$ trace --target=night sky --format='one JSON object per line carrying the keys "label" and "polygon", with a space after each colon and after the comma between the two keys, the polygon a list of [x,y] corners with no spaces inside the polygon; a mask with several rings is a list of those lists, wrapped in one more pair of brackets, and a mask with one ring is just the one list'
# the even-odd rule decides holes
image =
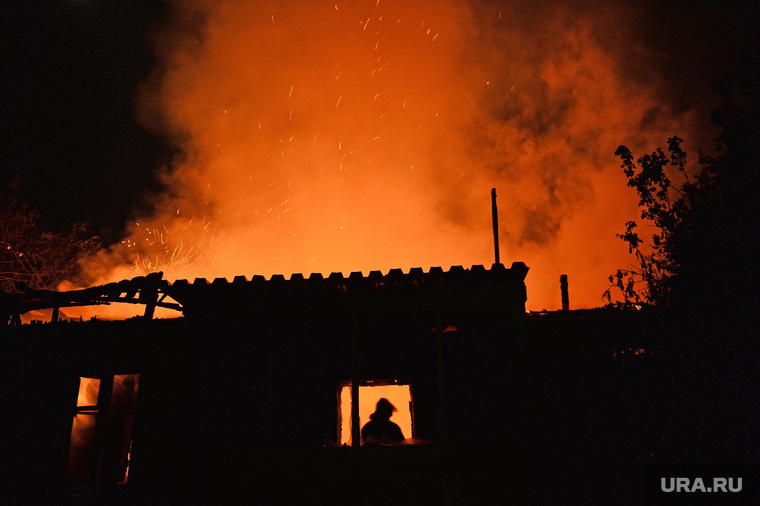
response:
{"label": "night sky", "polygon": [[0,153],[0,165],[4,177],[18,172],[23,191],[33,205],[39,209],[42,222],[50,228],[66,227],[74,223],[90,223],[94,231],[111,240],[118,239],[118,230],[136,206],[142,205],[146,191],[158,189],[154,174],[165,160],[169,149],[161,140],[147,133],[136,121],[134,99],[138,85],[149,74],[153,61],[147,33],[166,10],[160,1],[116,1],[65,1],[15,2],[10,11],[0,7]]}
{"label": "night sky", "polygon": [[[171,149],[166,141],[147,131],[137,122],[134,101],[139,86],[155,64],[149,35],[163,22],[167,9],[163,2],[144,0],[116,1],[92,0],[44,0],[4,2],[0,10],[0,168],[4,177],[17,172],[30,202],[40,210],[42,222],[50,228],[66,227],[76,222],[90,222],[94,231],[110,242],[119,239],[122,227],[146,201],[147,195],[160,188],[156,174],[171,159]],[[652,2],[636,29],[660,57],[643,73],[653,71],[663,74],[675,109],[694,109],[706,118],[713,101],[710,91],[710,82],[731,68],[734,59],[747,48],[757,28],[757,8],[740,7],[745,2]]]}

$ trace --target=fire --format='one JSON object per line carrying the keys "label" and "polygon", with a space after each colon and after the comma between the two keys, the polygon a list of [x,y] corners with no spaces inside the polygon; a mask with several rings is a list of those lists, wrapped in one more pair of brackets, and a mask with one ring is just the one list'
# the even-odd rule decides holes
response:
{"label": "fire", "polygon": [[652,113],[667,108],[657,97],[656,75],[647,86],[637,86],[627,62],[632,52],[622,44],[630,34],[594,10],[572,14],[547,6],[541,17],[522,12],[520,6],[453,2],[358,1],[346,2],[259,2],[197,0],[175,3],[172,20],[154,37],[161,64],[139,93],[140,114],[147,126],[174,140],[181,154],[163,175],[167,190],[155,203],[152,212],[133,223],[127,237],[91,269],[97,283],[162,270],[168,280],[339,271],[343,272],[493,263],[488,191],[499,188],[502,262],[525,261],[532,269],[527,281],[529,309],[559,307],[559,274],[569,274],[572,303],[580,308],[599,305],[608,274],[627,262],[627,249],[614,237],[626,219],[637,216],[635,195],[626,193],[625,181],[612,154],[620,142],[635,147],[659,143],[674,131],[688,131],[690,117]]}
{"label": "fire", "polygon": [[76,408],[72,422],[69,451],[68,472],[69,484],[75,487],[84,487],[96,484],[120,484],[127,483],[132,437],[139,384],[139,374],[122,374],[113,376],[108,396],[100,392],[103,386],[100,378],[80,377]]}

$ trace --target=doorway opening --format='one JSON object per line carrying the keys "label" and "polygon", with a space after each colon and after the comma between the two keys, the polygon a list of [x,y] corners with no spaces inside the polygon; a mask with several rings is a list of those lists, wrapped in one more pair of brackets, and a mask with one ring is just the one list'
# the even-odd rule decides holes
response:
{"label": "doorway opening", "polygon": [[97,377],[82,377],[78,379],[77,397],[72,422],[68,451],[67,480],[70,486],[75,489],[88,488],[103,485],[122,485],[127,483],[128,477],[139,384],[139,374],[122,374]]}

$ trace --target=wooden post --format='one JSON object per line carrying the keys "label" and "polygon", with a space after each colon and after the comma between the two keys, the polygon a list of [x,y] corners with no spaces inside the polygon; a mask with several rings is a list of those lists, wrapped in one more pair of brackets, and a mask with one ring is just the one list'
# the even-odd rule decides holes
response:
{"label": "wooden post", "polygon": [[163,272],[149,273],[145,278],[142,285],[139,289],[139,295],[138,300],[146,305],[144,316],[144,318],[149,320],[153,318],[155,310],[157,306],[159,290]]}
{"label": "wooden post", "polygon": [[352,322],[351,341],[352,348],[351,379],[351,432],[352,446],[358,449],[361,445],[361,432],[359,410],[359,391],[360,373],[361,353],[359,339],[359,331],[357,319],[353,318]]}
{"label": "wooden post", "polygon": [[448,421],[447,412],[445,373],[445,359],[443,338],[444,338],[442,313],[440,309],[436,313],[436,326],[437,367],[439,394],[439,437],[441,442],[446,443],[449,441]]}
{"label": "wooden post", "polygon": [[274,448],[273,426],[274,396],[273,397],[274,383],[274,347],[275,329],[274,322],[270,320],[267,325],[266,344],[266,364],[265,393],[264,391],[265,399],[264,441],[266,450]]}

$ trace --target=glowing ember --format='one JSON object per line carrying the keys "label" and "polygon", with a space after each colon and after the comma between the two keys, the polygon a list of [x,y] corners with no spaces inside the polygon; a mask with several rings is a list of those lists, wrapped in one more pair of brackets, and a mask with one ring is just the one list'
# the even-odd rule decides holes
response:
{"label": "glowing ember", "polygon": [[[476,6],[458,2],[354,1],[345,3],[205,1],[176,2],[173,21],[156,40],[162,64],[143,88],[139,104],[146,125],[175,139],[183,154],[164,176],[168,191],[155,205],[154,211],[133,224],[129,236],[91,271],[100,283],[163,269],[166,279],[343,271],[482,264],[493,262],[488,191],[499,188],[502,262],[524,261],[532,268],[527,280],[529,309],[559,307],[558,275],[569,273],[574,307],[598,306],[609,273],[627,262],[627,251],[614,235],[626,220],[637,215],[635,195],[629,194],[612,153],[620,142],[632,147],[656,144],[675,131],[688,132],[688,125],[651,116],[659,106],[654,86],[636,88],[625,73],[622,23],[610,22],[611,13],[578,15],[573,20],[549,7],[538,17],[500,6]],[[612,26],[618,31],[603,43],[598,35]]]}

